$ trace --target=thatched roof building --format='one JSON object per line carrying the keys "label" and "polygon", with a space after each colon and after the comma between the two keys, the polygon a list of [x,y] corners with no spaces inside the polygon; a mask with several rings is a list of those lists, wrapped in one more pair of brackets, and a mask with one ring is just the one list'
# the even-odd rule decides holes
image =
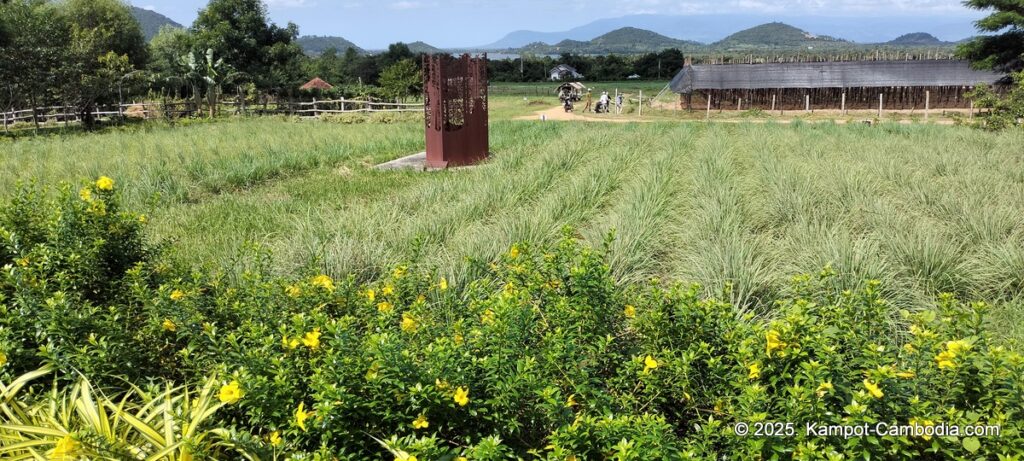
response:
{"label": "thatched roof building", "polygon": [[329,90],[333,88],[333,86],[320,78],[316,77],[310,81],[300,87],[300,90]]}

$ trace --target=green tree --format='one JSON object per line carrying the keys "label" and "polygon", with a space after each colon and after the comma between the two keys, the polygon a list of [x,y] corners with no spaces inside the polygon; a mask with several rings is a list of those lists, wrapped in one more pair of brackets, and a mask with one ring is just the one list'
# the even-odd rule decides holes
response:
{"label": "green tree", "polygon": [[205,9],[201,10],[192,27],[195,37],[194,49],[202,52],[211,49],[231,67],[256,79],[257,85],[265,89],[290,88],[299,77],[295,76],[302,68],[292,68],[300,63],[303,56],[302,51],[295,42],[298,35],[298,28],[293,24],[281,27],[269,22],[264,4],[259,0],[211,0]]}
{"label": "green tree", "polygon": [[53,70],[61,65],[66,58],[69,50],[66,38],[67,25],[53,4],[40,0],[16,0],[0,4],[0,57],[0,99],[6,107],[38,106],[48,95],[48,90],[57,85]]}
{"label": "green tree", "polygon": [[113,101],[121,82],[146,63],[147,49],[140,26],[131,14],[129,7],[121,0],[68,0],[60,5],[60,13],[70,26],[68,36],[70,48],[66,62],[58,67],[62,98],[79,111],[86,126],[91,126],[95,123],[93,111],[99,104]]}
{"label": "green tree", "polygon": [[993,11],[988,16],[976,22],[979,31],[989,34],[977,37],[961,45],[957,51],[960,56],[972,61],[975,67],[1008,71],[1018,71],[1024,68],[1024,0],[968,0],[963,3],[967,6],[976,10]]}
{"label": "green tree", "polygon": [[422,73],[415,63],[412,59],[404,59],[386,68],[380,75],[380,85],[384,94],[388,97],[400,100],[404,100],[410,96],[418,96],[422,91]]}

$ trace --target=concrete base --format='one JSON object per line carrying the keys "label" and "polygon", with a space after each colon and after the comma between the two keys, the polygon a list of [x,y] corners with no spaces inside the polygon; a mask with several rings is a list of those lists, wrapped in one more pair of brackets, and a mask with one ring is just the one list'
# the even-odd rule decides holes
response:
{"label": "concrete base", "polygon": [[421,171],[435,171],[447,169],[456,169],[469,168],[476,165],[463,166],[447,168],[447,166],[434,166],[428,165],[426,151],[400,158],[378,165],[373,168],[380,170],[398,170],[405,169]]}

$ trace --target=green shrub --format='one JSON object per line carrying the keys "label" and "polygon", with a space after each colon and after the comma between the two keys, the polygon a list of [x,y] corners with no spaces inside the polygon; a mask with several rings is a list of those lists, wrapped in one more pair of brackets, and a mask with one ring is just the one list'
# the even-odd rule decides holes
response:
{"label": "green shrub", "polygon": [[[931,310],[892,314],[879,281],[849,287],[830,269],[796,277],[763,319],[723,301],[705,297],[700,287],[652,280],[638,285],[617,283],[604,248],[591,248],[572,238],[571,231],[553,248],[516,245],[496,261],[480,262],[482,276],[456,287],[428,269],[408,263],[370,285],[317,273],[288,278],[270,273],[269,254],[255,250],[245,271],[221,273],[169,267],[141,242],[139,217],[118,211],[117,192],[94,193],[90,203],[66,187],[54,202],[28,189],[12,201],[2,216],[0,350],[10,358],[0,371],[3,382],[44,364],[55,364],[63,382],[75,381],[76,370],[112,386],[153,381],[195,386],[212,373],[222,376],[228,398],[215,423],[249,437],[246,450],[265,460],[284,453],[296,459],[509,459],[719,459],[970,458],[1011,459],[1024,449],[1020,416],[1024,410],[1024,361],[1019,353],[991,341],[982,323],[989,306],[942,296]],[[821,437],[805,434],[805,425],[874,424],[881,422],[924,426],[978,424],[1002,426],[1000,437]],[[737,436],[735,426],[794,422],[793,433],[783,437]],[[101,238],[116,231],[121,239]]]}

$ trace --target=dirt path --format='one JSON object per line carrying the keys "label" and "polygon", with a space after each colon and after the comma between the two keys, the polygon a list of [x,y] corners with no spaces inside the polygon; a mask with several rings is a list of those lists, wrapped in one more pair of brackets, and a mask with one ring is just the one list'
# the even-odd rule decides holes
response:
{"label": "dirt path", "polygon": [[[705,121],[701,119],[686,119],[676,120],[661,118],[646,119],[635,116],[621,116],[606,114],[593,114],[583,115],[577,112],[566,113],[561,105],[551,108],[535,112],[531,115],[515,117],[514,120],[527,120],[536,121],[540,120],[569,121],[596,122],[613,123],[689,121]],[[746,117],[726,118],[712,118],[711,122],[728,123],[764,123],[771,122],[787,124],[799,118],[803,111],[790,111],[797,116],[770,116],[766,118],[750,118]],[[863,120],[854,120],[839,118],[844,116],[838,110],[832,111],[822,110],[814,112],[819,115],[826,114],[834,115],[836,119],[802,119],[804,123],[810,123],[833,122],[837,124],[861,123]],[[953,120],[940,118],[932,120],[927,123],[942,125],[954,125]],[[897,120],[897,123],[904,124],[925,123],[908,119]],[[871,120],[871,111],[865,111],[864,119]],[[957,110],[946,110],[952,113]],[[898,114],[898,111],[891,111]]]}
{"label": "dirt path", "polygon": [[531,115],[517,117],[513,120],[538,120],[573,121],[596,122],[626,123],[635,122],[652,122],[656,120],[645,120],[634,117],[630,118],[611,118],[614,116],[607,114],[594,114],[587,116],[582,115],[576,112],[567,113],[562,106],[557,106],[549,109],[538,111]]}

